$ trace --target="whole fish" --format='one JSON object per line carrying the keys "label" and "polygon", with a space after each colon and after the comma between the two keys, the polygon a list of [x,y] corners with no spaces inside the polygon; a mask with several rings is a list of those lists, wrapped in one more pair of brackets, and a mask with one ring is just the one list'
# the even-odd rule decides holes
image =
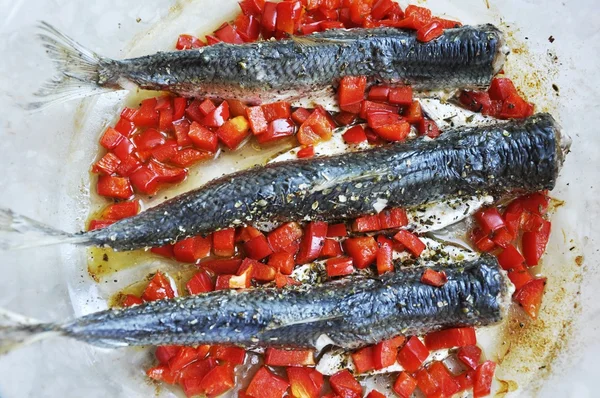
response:
{"label": "whole fish", "polygon": [[[462,127],[445,133],[436,140],[421,139],[327,157],[286,161],[253,168],[223,176],[195,190],[182,194],[139,214],[97,230],[72,234],[56,230],[5,209],[0,209],[0,247],[5,249],[61,243],[108,246],[116,250],[130,250],[164,245],[195,235],[207,234],[219,229],[244,225],[260,225],[264,223],[323,219],[331,222],[375,213],[383,205],[406,208],[458,197],[488,194],[498,196],[516,191],[533,192],[553,188],[570,143],[550,114],[538,114],[524,120],[504,122],[478,127]],[[32,239],[29,233],[37,233],[38,237]]]}
{"label": "whole fish", "polygon": [[[415,32],[390,28],[334,30],[276,41],[272,40],[238,45],[222,43],[187,51],[161,52],[143,57],[121,60],[114,60],[102,57],[83,47],[46,23],[42,23],[40,36],[49,55],[57,65],[60,75],[37,94],[48,97],[45,101],[65,100],[101,92],[139,87],[144,89],[169,91],[187,97],[208,97],[239,100],[249,103],[258,103],[276,100],[291,100],[309,96],[336,85],[343,76],[367,76],[369,80],[395,84],[411,85],[418,90],[430,90],[487,87],[496,73],[501,70],[507,53],[502,32],[492,25],[468,26],[446,30],[440,38],[426,43],[418,42]],[[36,107],[44,105],[43,101],[30,105]]]}
{"label": "whole fish", "polygon": [[229,344],[247,347],[273,346],[322,348],[330,344],[349,349],[375,343],[399,334],[419,335],[443,328],[492,324],[501,320],[508,286],[496,259],[488,254],[475,260],[461,262],[452,267],[431,267],[446,272],[448,282],[439,288],[420,282],[425,267],[415,267],[373,278],[351,277],[334,282],[281,289],[263,288],[240,290],[222,290],[181,298],[150,302],[136,306],[93,313],[63,324],[19,322],[13,317],[0,323],[0,351],[8,351],[11,347],[52,334],[62,335],[95,345],[110,347],[176,344],[186,345],[209,344]]}

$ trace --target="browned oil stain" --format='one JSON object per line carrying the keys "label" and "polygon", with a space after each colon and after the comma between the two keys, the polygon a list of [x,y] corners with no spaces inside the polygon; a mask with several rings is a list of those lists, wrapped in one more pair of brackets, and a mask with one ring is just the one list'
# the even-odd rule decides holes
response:
{"label": "browned oil stain", "polygon": [[583,256],[580,255],[575,258],[575,261],[578,266],[582,266],[583,264],[583,260],[584,260]]}

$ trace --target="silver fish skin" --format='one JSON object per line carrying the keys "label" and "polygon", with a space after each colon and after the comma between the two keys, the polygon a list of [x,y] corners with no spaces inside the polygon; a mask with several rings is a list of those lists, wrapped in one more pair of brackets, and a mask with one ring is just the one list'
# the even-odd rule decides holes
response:
{"label": "silver fish skin", "polygon": [[446,30],[441,37],[426,43],[418,42],[415,32],[391,28],[333,30],[276,41],[270,40],[237,45],[222,43],[187,51],[162,52],[138,58],[115,60],[102,57],[84,48],[49,25],[43,22],[41,38],[49,55],[56,63],[61,75],[39,92],[43,96],[65,95],[73,97],[136,86],[146,89],[167,91],[187,97],[204,97],[241,100],[248,103],[260,103],[278,100],[291,100],[309,96],[335,86],[343,76],[367,76],[371,82],[411,85],[417,90],[438,90],[473,89],[487,87],[496,73],[501,70],[507,53],[503,33],[493,25],[466,26]]}
{"label": "silver fish skin", "polygon": [[210,344],[228,344],[246,347],[277,346],[318,348],[323,337],[337,346],[349,349],[371,344],[400,334],[419,335],[443,328],[494,324],[502,319],[504,296],[508,285],[495,257],[485,255],[475,260],[459,262],[451,267],[433,266],[435,270],[445,270],[449,281],[440,288],[420,282],[425,267],[415,267],[378,277],[351,277],[314,286],[288,287],[283,289],[259,288],[238,291],[223,290],[181,298],[157,301],[122,309],[113,309],[91,314],[61,325],[49,324],[31,324],[0,328],[0,345],[7,346],[17,338],[24,339],[42,333],[58,334],[99,346],[112,347],[174,344],[185,345]]}
{"label": "silver fish skin", "polygon": [[[555,120],[548,114],[537,114],[525,120],[502,122],[480,127],[463,127],[446,132],[434,141],[421,139],[326,157],[285,161],[254,168],[223,176],[195,190],[182,194],[134,216],[97,230],[72,234],[55,230],[6,209],[0,209],[0,248],[8,249],[47,244],[69,243],[110,247],[116,250],[128,250],[159,246],[196,235],[204,235],[223,228],[293,221],[314,220],[336,221],[375,213],[383,200],[387,206],[408,208],[459,197],[488,194],[497,197],[515,192],[534,192],[554,187],[568,147],[568,142]],[[26,232],[38,232],[36,237],[29,236]]]}

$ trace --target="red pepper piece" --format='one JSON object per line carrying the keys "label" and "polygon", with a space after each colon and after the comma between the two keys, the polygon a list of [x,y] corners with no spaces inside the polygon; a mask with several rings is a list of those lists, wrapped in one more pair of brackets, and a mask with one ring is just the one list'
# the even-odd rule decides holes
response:
{"label": "red pepper piece", "polygon": [[413,104],[413,91],[411,86],[404,86],[400,87],[390,88],[388,96],[390,104],[397,104],[403,106],[407,106]]}
{"label": "red pepper piece", "polygon": [[393,389],[396,394],[401,398],[411,398],[417,386],[417,382],[409,373],[405,372],[401,372],[393,385]]}
{"label": "red pepper piece", "polygon": [[225,361],[235,365],[239,365],[244,363],[246,355],[245,349],[240,347],[231,346],[213,345],[210,349],[210,356],[218,360]]}
{"label": "red pepper piece", "polygon": [[374,368],[379,370],[393,365],[396,361],[397,356],[399,347],[403,345],[405,341],[405,336],[398,336],[393,338],[380,342],[374,346],[373,351],[373,358]]}
{"label": "red pepper piece", "polygon": [[90,231],[98,229],[104,228],[114,223],[114,221],[110,220],[91,220],[88,226],[87,230]]}
{"label": "red pepper piece", "polygon": [[198,236],[185,239],[174,244],[174,255],[177,261],[188,263],[193,263],[200,259],[206,257],[210,254],[211,246],[211,241],[210,237],[205,237]]}
{"label": "red pepper piece", "polygon": [[444,285],[448,280],[445,271],[436,271],[430,268],[427,268],[422,275],[421,280],[422,283],[430,285],[436,287],[440,287]]}
{"label": "red pepper piece", "polygon": [[359,237],[347,239],[344,243],[344,249],[352,258],[355,266],[360,269],[364,269],[375,261],[377,256],[378,246],[374,238],[366,236],[368,237]]}
{"label": "red pepper piece", "polygon": [[404,246],[416,257],[420,256],[420,255],[427,246],[414,234],[408,231],[400,230],[395,236],[394,234],[394,239],[399,242]]}
{"label": "red pepper piece", "polygon": [[247,394],[253,397],[276,398],[280,398],[284,396],[290,384],[284,379],[272,373],[265,367],[261,367],[251,380],[246,390],[246,394]]}
{"label": "red pepper piece", "polygon": [[437,383],[433,376],[429,373],[427,369],[422,368],[414,374],[418,386],[420,390],[424,393],[426,397],[441,397],[443,396]]}
{"label": "red pepper piece", "polygon": [[331,258],[326,261],[326,272],[329,277],[343,276],[351,274],[354,272],[353,260],[349,257],[341,256],[342,257]]}
{"label": "red pepper piece", "polygon": [[409,338],[406,344],[399,350],[397,358],[399,363],[403,366],[404,369],[409,372],[414,372],[419,369],[421,365],[429,355],[429,351],[427,348],[417,337],[414,336]]}
{"label": "red pepper piece", "polygon": [[143,303],[143,300],[135,295],[127,294],[123,300],[122,305],[124,307],[130,307],[135,305],[139,305]]}
{"label": "red pepper piece", "polygon": [[328,258],[335,257],[343,255],[343,252],[339,241],[332,239],[325,239],[324,244],[320,256]]}
{"label": "red pepper piece", "polygon": [[376,263],[379,276],[387,272],[390,272],[394,270],[393,259],[393,244],[391,240],[382,235],[378,235],[377,240],[379,247],[377,253]]}
{"label": "red pepper piece", "polygon": [[146,375],[150,378],[158,381],[162,381],[168,384],[175,384],[177,380],[177,375],[171,372],[167,365],[161,365],[150,368],[146,371]]}
{"label": "red pepper piece", "polygon": [[431,138],[435,138],[440,135],[440,131],[436,123],[432,120],[424,118],[419,121],[417,125],[417,129],[420,135],[425,135]]}
{"label": "red pepper piece", "polygon": [[218,145],[218,139],[216,134],[208,129],[202,126],[196,122],[192,122],[189,129],[188,135],[196,147],[203,150],[211,152],[216,152]]}
{"label": "red pepper piece", "polygon": [[186,50],[190,49],[203,47],[205,44],[200,40],[196,37],[191,35],[185,34],[181,34],[178,38],[176,45],[176,50]]}
{"label": "red pepper piece", "polygon": [[318,221],[310,222],[305,228],[303,237],[300,246],[300,250],[295,261],[299,264],[303,264],[314,260],[319,257],[327,231],[327,223]]}
{"label": "red pepper piece", "polygon": [[147,166],[142,166],[130,175],[130,179],[131,183],[136,190],[141,193],[150,195],[155,194],[158,190],[159,179],[157,174]]}
{"label": "red pepper piece", "polygon": [[511,244],[507,246],[504,250],[497,255],[498,261],[501,266],[504,270],[510,270],[517,267],[521,266],[525,260],[523,256],[519,252],[515,246]]}
{"label": "red pepper piece", "polygon": [[527,283],[514,293],[513,299],[519,303],[523,309],[532,319],[536,319],[541,305],[546,282],[546,278],[537,278],[539,279],[534,279]]}
{"label": "red pepper piece", "polygon": [[[267,1],[264,5],[262,14],[261,21],[263,28],[266,32],[275,32],[276,28],[277,18],[277,3]],[[263,38],[265,35],[263,32]]]}
{"label": "red pepper piece", "polygon": [[365,76],[344,76],[341,80],[338,89],[338,99],[339,105],[342,110],[346,110],[345,107],[351,105],[358,103],[364,100],[364,94],[366,89],[367,81]]}
{"label": "red pepper piece", "polygon": [[226,364],[219,365],[210,370],[201,381],[198,386],[200,391],[203,391],[209,397],[216,397],[224,393],[235,386],[234,369],[231,364],[225,363]]}
{"label": "red pepper piece", "polygon": [[239,2],[239,4],[241,9],[244,15],[259,17],[261,16],[264,5],[264,0],[243,0]]}
{"label": "red pepper piece", "polygon": [[470,235],[470,239],[473,244],[479,251],[484,252],[488,252],[495,248],[495,243],[490,239],[489,239],[488,235],[478,228],[474,228]]}
{"label": "red pepper piece", "polygon": [[242,38],[232,25],[226,22],[219,27],[214,33],[217,38],[226,43],[235,44],[241,44],[245,42]]}
{"label": "red pepper piece", "polygon": [[358,398],[362,397],[362,387],[347,369],[343,370],[338,372],[331,376],[329,380],[332,390],[337,394],[342,397],[349,398]]}
{"label": "red pepper piece", "polygon": [[123,135],[127,137],[133,132],[134,132],[136,128],[134,123],[133,122],[122,117],[121,117],[117,123],[115,125],[114,129]]}
{"label": "red pepper piece", "polygon": [[477,367],[474,377],[473,392],[474,398],[484,397],[489,395],[491,391],[491,386],[496,366],[494,362],[490,361],[486,361]]}
{"label": "red pepper piece", "polygon": [[506,227],[504,220],[500,214],[497,208],[487,208],[476,213],[475,218],[478,223],[481,227],[484,232],[488,233],[497,230],[501,228]]}
{"label": "red pepper piece", "polygon": [[387,229],[400,228],[408,225],[408,220],[407,215],[404,209],[400,208],[394,208],[390,209],[386,209],[379,213],[379,217],[381,229]]}
{"label": "red pepper piece", "polygon": [[377,231],[381,229],[381,226],[379,217],[376,213],[376,215],[365,216],[355,219],[352,225],[352,230],[358,232],[362,232]]}
{"label": "red pepper piece", "polygon": [[523,265],[514,268],[508,272],[508,276],[511,281],[514,285],[516,290],[521,288],[533,279],[529,272],[527,271]]}
{"label": "red pepper piece", "polygon": [[172,298],[176,296],[175,292],[172,287],[168,279],[161,273],[157,272],[153,277],[144,291],[141,298],[145,301],[154,301],[168,298]]}
{"label": "red pepper piece", "polygon": [[450,397],[457,393],[460,389],[460,385],[456,382],[446,367],[442,362],[437,361],[429,366],[428,371],[429,373],[435,381],[444,397]]}
{"label": "red pepper piece", "polygon": [[247,107],[246,113],[249,123],[251,129],[254,135],[262,134],[266,132],[268,127],[268,122],[265,115],[262,107],[260,106]]}
{"label": "red pepper piece", "polygon": [[307,120],[311,113],[310,111],[304,108],[297,108],[291,115],[292,120],[298,124],[302,124],[303,123]]}
{"label": "red pepper piece", "polygon": [[258,262],[253,266],[252,278],[260,282],[267,282],[275,280],[276,274],[277,272],[275,268],[271,266]]}
{"label": "red pepper piece", "polygon": [[105,154],[102,158],[95,163],[92,168],[92,172],[102,174],[110,175],[116,172],[121,161],[117,156],[110,152]]}
{"label": "red pepper piece", "polygon": [[363,126],[357,125],[347,130],[343,135],[344,141],[349,144],[356,144],[361,143],[367,141],[367,138]]}
{"label": "red pepper piece", "polygon": [[290,388],[291,396],[297,398],[319,398],[321,395],[321,391],[324,383],[323,380],[323,376],[317,371],[315,369],[299,367],[288,367],[286,371],[290,384]]}
{"label": "red pepper piece", "polygon": [[375,369],[374,356],[373,346],[368,346],[358,350],[351,354],[352,359],[357,372],[359,374],[368,372]]}
{"label": "red pepper piece", "polygon": [[347,235],[347,231],[346,226],[344,223],[334,224],[328,226],[327,237],[346,237]]}
{"label": "red pepper piece", "polygon": [[234,149],[238,147],[241,142],[248,136],[249,124],[245,117],[241,116],[237,116],[225,122],[216,132],[216,134],[221,141],[230,149]]}
{"label": "red pepper piece", "polygon": [[319,108],[314,110],[307,120],[300,126],[297,136],[299,143],[306,145],[314,144],[322,140],[327,140],[331,138],[332,132],[334,127],[329,120],[326,112]]}
{"label": "red pepper piece", "polygon": [[190,122],[185,119],[181,119],[181,120],[174,122],[173,125],[174,126],[177,143],[178,145],[183,147],[188,146],[192,144],[192,142],[188,135],[189,130],[190,126]]}
{"label": "red pepper piece", "polygon": [[551,222],[544,220],[540,230],[536,232],[524,232],[522,238],[522,248],[525,261],[528,266],[533,266],[538,265],[540,259],[545,251],[548,242],[551,229]]}
{"label": "red pepper piece", "polygon": [[218,274],[236,274],[240,267],[241,266],[242,260],[238,258],[234,258],[232,259],[223,259],[204,261],[199,264],[201,266],[212,271],[213,273]]}
{"label": "red pepper piece", "polygon": [[292,350],[290,349],[279,349],[270,347],[265,351],[265,364],[269,366],[315,366],[314,351],[310,349],[303,350],[299,349]]}
{"label": "red pepper piece", "polygon": [[[260,34],[260,22],[258,16],[239,14],[235,21],[235,26],[238,33],[242,38],[246,42],[254,42],[259,38]],[[230,106],[231,108],[231,101]]]}
{"label": "red pepper piece", "polygon": [[277,119],[272,121],[268,125],[267,132],[263,134],[257,135],[257,141],[261,144],[266,143],[285,137],[292,136],[295,130],[295,126],[290,119]]}
{"label": "red pepper piece", "polygon": [[126,218],[131,217],[137,214],[140,210],[140,206],[138,201],[129,201],[125,202],[121,202],[113,204],[109,206],[102,212],[102,216],[104,219],[117,221]]}
{"label": "red pepper piece", "polygon": [[186,285],[187,290],[191,295],[213,291],[214,289],[213,283],[211,279],[205,271],[199,271],[190,279]]}
{"label": "red pepper piece", "polygon": [[281,101],[262,105],[261,107],[264,113],[267,122],[271,122],[277,119],[289,119],[291,116],[291,108],[289,103],[284,101]]}
{"label": "red pepper piece", "polygon": [[228,101],[223,101],[220,105],[213,110],[207,113],[205,117],[202,120],[202,124],[208,127],[221,127],[228,120],[230,115]]}
{"label": "red pepper piece", "polygon": [[505,248],[514,240],[514,236],[510,233],[507,227],[503,227],[493,233],[492,241],[497,245],[500,247]]}
{"label": "red pepper piece", "polygon": [[187,105],[187,99],[182,97],[175,97],[173,100],[173,105],[174,109],[173,114],[173,121],[177,121],[183,118],[185,113],[185,109]]}
{"label": "red pepper piece", "polygon": [[235,253],[235,228],[228,228],[222,230],[216,231],[212,233],[213,247],[213,253],[218,256],[227,257],[233,256]]}
{"label": "red pepper piece", "polygon": [[433,40],[443,35],[443,29],[444,31],[443,25],[439,21],[434,19],[426,25],[420,28],[417,32],[416,36],[418,41],[424,42],[428,42]]}
{"label": "red pepper piece", "polygon": [[425,336],[425,344],[429,350],[435,350],[447,348],[460,347],[468,345],[473,345],[477,344],[475,330],[473,327],[463,327],[461,328],[451,328],[430,333]]}
{"label": "red pepper piece", "polygon": [[285,252],[276,252],[269,256],[268,265],[272,267],[279,272],[286,275],[290,275],[292,272],[295,265],[293,255],[289,253]]}
{"label": "red pepper piece", "polygon": [[152,156],[157,160],[161,162],[166,162],[175,156],[178,150],[178,143],[174,140],[166,140],[164,144],[156,147],[151,152]]}
{"label": "red pepper piece", "polygon": [[297,0],[295,1],[286,1],[278,3],[277,8],[276,28],[278,31],[285,32],[289,34],[293,34],[295,32],[295,28],[301,16],[302,12],[302,5],[301,1]]}
{"label": "red pepper piece", "polygon": [[479,363],[481,356],[482,352],[480,348],[475,345],[469,345],[460,347],[457,353],[457,357],[466,365],[470,368],[474,370],[476,369]]}
{"label": "red pepper piece", "polygon": [[110,197],[118,199],[129,199],[133,195],[133,191],[128,178],[117,177],[107,176],[101,176],[98,178],[97,189],[97,193],[102,196]]}
{"label": "red pepper piece", "polygon": [[314,147],[313,145],[309,145],[300,149],[297,153],[297,157],[300,158],[310,158],[314,157],[315,154]]}
{"label": "red pepper piece", "polygon": [[260,260],[268,256],[274,252],[269,245],[265,236],[262,234],[255,237],[244,243],[244,249],[248,257],[256,260]]}
{"label": "red pepper piece", "polygon": [[121,141],[121,140],[125,138],[121,133],[111,127],[108,127],[99,141],[101,145],[107,149],[112,149],[116,147]]}
{"label": "red pepper piece", "polygon": [[157,101],[156,98],[149,98],[142,101],[140,107],[132,118],[132,120],[136,126],[141,127],[157,127],[159,119],[159,114],[156,108]]}
{"label": "red pepper piece", "polygon": [[173,249],[173,245],[169,244],[166,245],[158,247],[154,247],[150,249],[151,252],[159,255],[165,257],[170,258],[174,257]]}
{"label": "red pepper piece", "polygon": [[200,151],[192,148],[183,148],[176,153],[171,159],[170,162],[180,167],[187,167],[192,165],[200,161],[206,160],[213,157],[214,155],[213,153],[204,151]]}
{"label": "red pepper piece", "polygon": [[187,171],[184,169],[173,167],[166,166],[155,161],[151,160],[148,164],[148,168],[157,176],[156,178],[159,183],[177,183],[183,181],[187,175]]}
{"label": "red pepper piece", "polygon": [[303,234],[301,226],[295,222],[289,222],[279,227],[272,231],[268,235],[268,241],[272,249],[277,252],[279,251],[283,251],[287,248],[294,242],[301,238]]}

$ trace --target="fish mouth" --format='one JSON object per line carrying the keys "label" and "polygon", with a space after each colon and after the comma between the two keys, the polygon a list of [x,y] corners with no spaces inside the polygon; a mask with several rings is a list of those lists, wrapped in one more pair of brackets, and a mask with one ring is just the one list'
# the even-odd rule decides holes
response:
{"label": "fish mouth", "polygon": [[493,76],[497,75],[503,68],[507,58],[511,51],[508,45],[507,45],[504,32],[497,30],[498,44],[498,49],[492,64]]}

